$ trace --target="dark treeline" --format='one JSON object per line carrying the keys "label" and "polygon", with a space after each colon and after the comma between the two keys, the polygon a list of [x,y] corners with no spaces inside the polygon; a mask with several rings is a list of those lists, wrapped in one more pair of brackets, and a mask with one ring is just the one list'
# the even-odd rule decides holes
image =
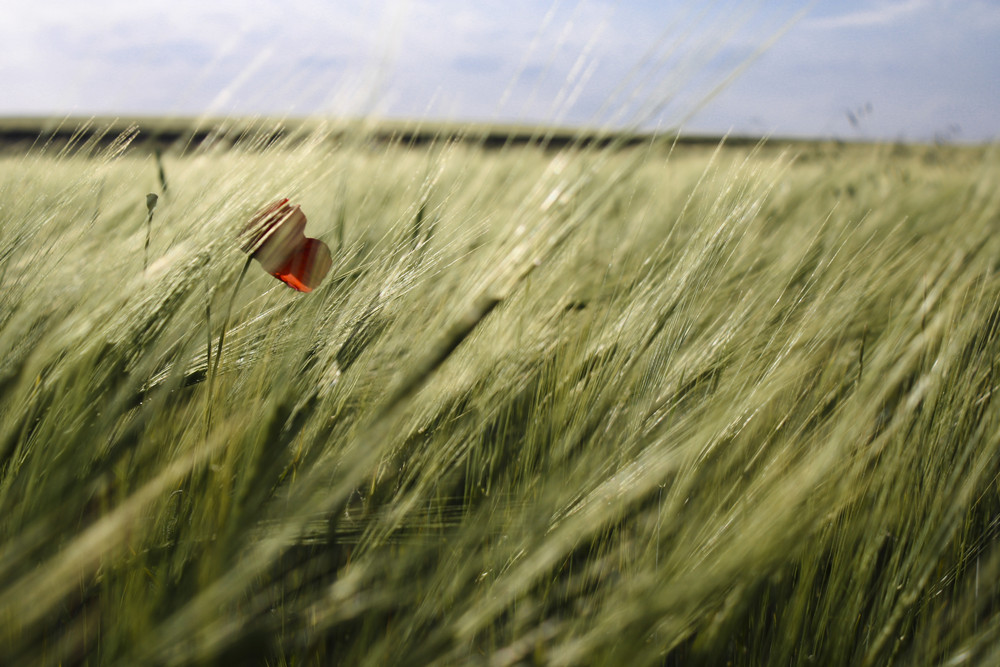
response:
{"label": "dark treeline", "polygon": [[[131,135],[131,147],[151,150],[185,152],[213,147],[236,147],[263,150],[281,141],[296,143],[307,136],[319,126],[315,121],[288,121],[274,122],[232,119],[207,122],[151,119],[136,121],[62,120],[38,119],[0,119],[0,151],[19,152],[38,150],[100,150],[112,146],[125,134]],[[573,146],[584,148],[632,147],[656,140],[692,145],[702,144],[713,145],[721,141],[719,136],[684,135],[680,136],[566,128],[404,123],[391,121],[377,124],[349,124],[328,132],[332,141],[342,140],[349,133],[356,137],[359,130],[364,140],[376,145],[424,146],[444,142],[461,142],[489,149],[532,145],[555,150]],[[758,137],[728,137],[726,144],[751,145],[761,142]]]}

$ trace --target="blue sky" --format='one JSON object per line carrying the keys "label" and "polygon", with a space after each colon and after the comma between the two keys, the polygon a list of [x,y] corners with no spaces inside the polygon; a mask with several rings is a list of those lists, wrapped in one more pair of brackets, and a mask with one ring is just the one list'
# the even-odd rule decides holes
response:
{"label": "blue sky", "polygon": [[[57,115],[338,114],[481,121],[660,127],[699,132],[884,139],[981,141],[1000,138],[1000,7],[999,0],[779,0],[763,1],[619,0],[371,0],[363,2],[192,0],[101,0],[97,3],[8,0],[0,33],[4,56],[0,60],[0,115]],[[777,41],[762,54],[757,52],[777,35]]]}

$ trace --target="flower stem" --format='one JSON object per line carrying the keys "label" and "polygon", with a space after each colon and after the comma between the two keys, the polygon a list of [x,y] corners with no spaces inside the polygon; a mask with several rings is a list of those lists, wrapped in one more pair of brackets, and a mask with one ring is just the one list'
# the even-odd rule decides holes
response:
{"label": "flower stem", "polygon": [[[206,369],[208,376],[206,415],[206,435],[210,427],[212,398],[215,380],[219,370],[226,331],[237,293],[243,281],[252,260],[252,256],[248,256],[246,261],[236,282],[223,318],[222,327],[213,366],[211,356],[211,331],[209,327],[209,345],[207,354]],[[210,319],[210,304],[205,311]]]}
{"label": "flower stem", "polygon": [[147,213],[147,219],[146,223],[147,229],[147,234],[145,243],[144,264],[144,274],[148,267],[148,259],[151,236],[151,229],[153,216],[158,198],[156,194],[152,193],[146,195]]}
{"label": "flower stem", "polygon": [[144,272],[148,269],[148,259],[150,242],[151,234],[151,226],[153,217],[153,213],[151,209],[147,216],[147,234],[145,243],[144,264]]}

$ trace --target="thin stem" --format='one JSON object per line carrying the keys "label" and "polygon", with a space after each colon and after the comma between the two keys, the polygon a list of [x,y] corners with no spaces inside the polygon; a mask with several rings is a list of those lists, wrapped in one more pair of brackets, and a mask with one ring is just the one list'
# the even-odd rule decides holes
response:
{"label": "thin stem", "polygon": [[207,383],[205,411],[205,436],[207,440],[211,422],[213,383],[213,379],[210,372],[212,365],[212,339],[211,316],[211,307],[212,295],[210,294],[206,306],[206,332],[207,336],[206,379]]}
{"label": "thin stem", "polygon": [[166,195],[168,188],[162,158],[162,151],[158,146],[154,151],[155,160],[157,165],[159,178],[163,194]]}
{"label": "thin stem", "polygon": [[147,233],[145,245],[144,262],[144,274],[148,267],[148,259],[151,234],[151,229],[153,216],[158,200],[158,196],[154,193],[150,193],[146,195],[147,215],[147,219],[146,223],[147,229]]}
{"label": "thin stem", "polygon": [[857,379],[857,383],[860,384],[862,378],[864,367],[864,359],[866,339],[867,339],[868,328],[867,323],[864,327],[863,334],[861,341],[859,355],[859,363]]}
{"label": "thin stem", "polygon": [[151,228],[153,216],[153,210],[149,210],[147,217],[147,234],[145,243],[144,264],[144,273],[148,267],[148,259],[151,234]]}
{"label": "thin stem", "polygon": [[206,315],[208,322],[208,344],[206,364],[207,382],[205,418],[206,439],[210,429],[213,397],[215,380],[219,369],[226,330],[230,318],[236,295],[246,274],[253,256],[248,256],[235,285],[224,317],[216,354],[213,367],[211,347],[212,338],[211,331],[211,302],[206,307]]}
{"label": "thin stem", "polygon": [[252,256],[248,256],[235,285],[223,320],[222,327],[216,353],[215,364],[212,373],[213,378],[217,374],[220,364],[225,335],[228,324],[237,293],[243,281],[252,260]]}

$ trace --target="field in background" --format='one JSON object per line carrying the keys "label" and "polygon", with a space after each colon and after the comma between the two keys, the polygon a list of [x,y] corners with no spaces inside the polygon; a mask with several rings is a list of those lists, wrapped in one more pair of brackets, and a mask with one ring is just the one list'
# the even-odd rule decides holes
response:
{"label": "field in background", "polygon": [[[676,145],[669,141],[550,144],[458,141],[441,132],[415,146],[319,125],[283,137],[254,125],[230,141],[166,148],[159,166],[151,152],[126,140],[35,147],[0,157],[0,663],[182,664],[210,660],[289,664],[990,664],[1000,660],[1000,410],[992,402],[1000,330],[1000,155],[995,148],[814,144]],[[236,236],[257,208],[286,195],[310,216],[307,232],[332,246],[335,266],[318,291],[299,295],[252,266],[223,322],[244,260]],[[157,193],[147,268],[143,269],[147,192]],[[226,326],[218,374],[214,348]]]}

